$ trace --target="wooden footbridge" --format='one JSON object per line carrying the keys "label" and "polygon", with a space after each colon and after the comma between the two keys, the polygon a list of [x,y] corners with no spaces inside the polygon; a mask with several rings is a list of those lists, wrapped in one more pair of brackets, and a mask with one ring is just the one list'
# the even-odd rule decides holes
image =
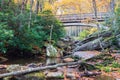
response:
{"label": "wooden footbridge", "polygon": [[[84,20],[90,21],[94,21],[96,17],[95,17],[94,13],[84,13],[80,14],[72,14],[58,15],[56,16],[61,22],[66,23],[78,23],[86,21]],[[105,21],[103,20],[107,17],[109,17],[109,13],[103,12],[97,14],[98,21]]]}
{"label": "wooden footbridge", "polygon": [[[67,31],[67,36],[78,36],[80,32],[84,30],[85,29],[87,29],[93,27],[97,27],[97,25],[95,23],[96,18],[94,14],[95,13],[86,13],[84,14],[71,14],[59,15],[55,16],[62,22],[65,27],[66,33]],[[100,22],[104,21],[106,17],[107,19],[109,17],[109,13],[101,12],[102,13],[98,13],[97,16],[97,20]]]}

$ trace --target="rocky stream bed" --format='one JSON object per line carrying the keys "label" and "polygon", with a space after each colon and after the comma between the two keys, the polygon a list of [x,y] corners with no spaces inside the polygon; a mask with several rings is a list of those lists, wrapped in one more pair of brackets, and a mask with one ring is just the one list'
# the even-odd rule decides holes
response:
{"label": "rocky stream bed", "polygon": [[[120,55],[118,50],[112,50],[112,52],[106,51],[103,52],[94,50],[90,51],[91,50],[87,51],[82,50],[80,51],[73,51],[76,50],[76,45],[81,45],[81,42],[79,41],[73,41],[70,37],[68,40],[68,38],[66,39],[61,39],[61,41],[58,41],[58,53],[59,57],[57,58],[47,58],[39,56],[35,57],[36,58],[22,59],[9,59],[5,62],[0,65],[0,80],[120,80]],[[12,74],[14,75],[9,76],[5,76],[6,75],[10,74],[8,75]],[[14,73],[20,72],[20,74],[16,74]],[[31,70],[33,70],[35,71],[31,72]],[[62,50],[62,54],[61,56],[61,52]],[[39,69],[38,70],[34,70],[35,69]],[[58,66],[61,65],[63,66]],[[3,77],[4,75],[5,77]],[[78,47],[77,48],[78,50]],[[83,47],[82,48],[83,50]],[[26,71],[28,72],[25,72]],[[24,73],[21,73],[22,72]],[[6,74],[7,73],[9,74]]]}

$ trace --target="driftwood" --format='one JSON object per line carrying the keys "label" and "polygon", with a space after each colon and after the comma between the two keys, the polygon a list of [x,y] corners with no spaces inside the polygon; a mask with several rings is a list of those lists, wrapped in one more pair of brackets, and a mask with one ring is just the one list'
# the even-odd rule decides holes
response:
{"label": "driftwood", "polygon": [[25,70],[20,71],[12,72],[1,74],[0,73],[0,78],[1,78],[9,76],[14,76],[26,74],[39,71],[49,69],[57,68],[58,67],[65,66],[74,65],[82,63],[82,61],[77,61],[79,62],[74,62],[66,63],[62,63],[54,65],[41,67],[34,68],[30,68]]}

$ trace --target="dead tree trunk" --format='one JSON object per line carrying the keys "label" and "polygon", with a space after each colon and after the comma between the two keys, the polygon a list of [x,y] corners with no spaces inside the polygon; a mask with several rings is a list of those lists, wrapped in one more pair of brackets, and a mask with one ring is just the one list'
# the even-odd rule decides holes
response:
{"label": "dead tree trunk", "polygon": [[37,15],[39,11],[39,1],[37,0],[36,4],[36,8],[35,11]]}
{"label": "dead tree trunk", "polygon": [[[99,32],[95,34],[89,35],[89,36],[80,42],[83,44],[84,44],[88,42],[92,41],[100,37],[107,38],[105,37],[109,37],[113,34],[112,33],[111,31],[101,31],[103,32]],[[98,36],[98,34],[99,34],[99,35]],[[79,46],[80,46],[80,45],[79,44]]]}
{"label": "dead tree trunk", "polygon": [[114,14],[115,6],[115,0],[111,0],[110,5],[110,10],[112,13],[113,14]]}
{"label": "dead tree trunk", "polygon": [[0,74],[0,78],[3,78],[9,76],[15,76],[25,74],[39,71],[49,69],[57,68],[58,67],[65,66],[74,65],[82,63],[82,61],[78,61],[78,62],[64,63],[56,64],[57,65],[46,66],[42,67],[32,68],[25,70],[13,72],[8,73]]}
{"label": "dead tree trunk", "polygon": [[28,25],[28,30],[30,28],[31,24],[32,12],[33,0],[30,0],[30,13]]}
{"label": "dead tree trunk", "polygon": [[[102,49],[101,46],[102,45],[103,48],[106,48],[110,46],[111,44],[110,45],[109,41],[103,41],[105,40],[101,37],[99,38],[98,38],[92,41],[86,43],[80,46],[78,46],[72,51],[74,52],[79,51],[92,50],[101,50]],[[101,41],[101,45],[100,44],[99,42]]]}

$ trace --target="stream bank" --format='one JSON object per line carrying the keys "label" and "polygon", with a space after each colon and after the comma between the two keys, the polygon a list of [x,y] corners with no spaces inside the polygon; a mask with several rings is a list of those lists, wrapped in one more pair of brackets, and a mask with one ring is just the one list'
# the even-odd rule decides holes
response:
{"label": "stream bank", "polygon": [[105,52],[95,51],[77,51],[73,53],[72,50],[77,47],[76,46],[81,44],[81,42],[79,41],[75,41],[70,38],[66,38],[68,39],[61,39],[61,41],[59,41],[57,46],[58,46],[61,51],[63,52],[63,56],[60,58],[47,58],[44,56],[42,57],[37,55],[37,56],[33,58],[23,59],[18,58],[14,59],[8,59],[8,61],[3,63],[4,64],[0,65],[0,70],[1,74],[11,72],[17,71],[21,71],[27,69],[36,68],[38,67],[53,66],[60,63],[69,63],[78,61],[82,61],[85,63],[81,64],[80,64],[68,66],[59,67],[51,69],[43,70],[39,72],[32,73],[25,75],[25,74],[20,76],[16,76],[4,78],[4,80],[40,80],[61,80],[65,79],[72,80],[79,80],[77,79],[84,80],[107,80],[108,79],[112,80],[116,80],[120,78],[120,65],[119,61],[120,61],[119,57],[120,55],[117,50],[114,51],[112,51],[116,53],[111,53],[107,51]]}
{"label": "stream bank", "polygon": [[[118,80],[115,78],[120,78],[119,76],[120,74],[120,70],[119,66],[115,66],[118,65],[117,63],[113,65],[113,61],[119,59],[118,55],[114,54],[103,54],[99,52],[100,53],[96,53],[96,51],[84,51],[84,54],[83,52],[79,52],[79,54],[82,53],[83,55],[81,57],[87,58],[85,57],[94,53],[95,54],[100,54],[98,55],[92,56],[92,57],[84,61],[85,64],[81,64],[80,66],[80,64],[71,66],[68,66],[58,67],[54,69],[46,69],[48,70],[32,73],[25,75],[10,77],[4,78],[4,80],[14,80],[13,78],[15,78],[15,80],[60,80],[64,80],[65,78],[69,80],[79,80],[77,79],[84,80]],[[48,61],[47,58],[45,62],[40,62],[38,59],[38,62],[34,63],[27,63],[27,60],[26,62],[26,66],[24,63],[20,64],[19,63],[19,60],[18,63],[18,64],[20,65],[16,65],[17,63],[14,63],[14,61],[12,62],[15,64],[9,63],[13,65],[6,65],[6,69],[11,68],[11,71],[13,68],[13,71],[16,70],[14,71],[18,70],[23,69],[24,66],[25,70],[27,68],[35,68],[39,66],[52,65],[54,65],[60,63],[64,63],[64,59],[57,58],[51,59],[48,58]],[[86,71],[86,69],[88,73],[86,77]],[[70,64],[70,62],[73,60],[68,60]],[[72,58],[74,61],[75,59],[76,58]],[[47,61],[51,63],[48,64]],[[93,74],[92,76],[87,76],[90,75]],[[71,58],[67,58],[67,59],[71,59]],[[116,67],[118,68],[113,68]],[[2,72],[2,67],[1,70]],[[84,74],[85,76],[83,76]],[[82,65],[84,66],[81,66]],[[5,66],[4,67],[5,69]],[[109,67],[110,66],[112,67]],[[11,78],[13,79],[10,79]]]}

